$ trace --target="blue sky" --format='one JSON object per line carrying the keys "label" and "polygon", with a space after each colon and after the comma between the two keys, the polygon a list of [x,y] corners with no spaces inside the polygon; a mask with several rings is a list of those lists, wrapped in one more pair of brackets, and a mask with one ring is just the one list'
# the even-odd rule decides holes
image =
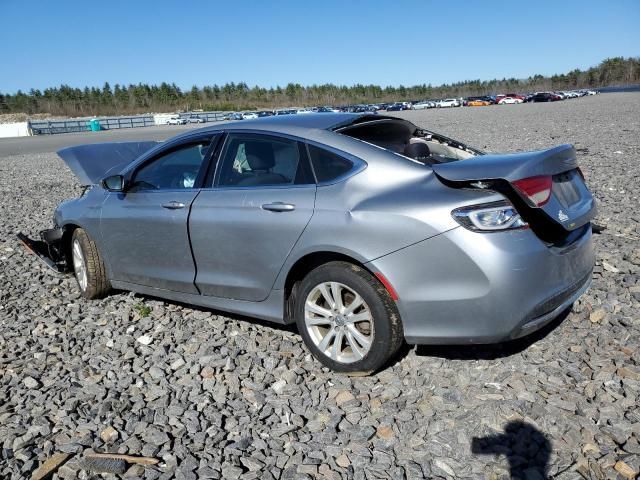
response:
{"label": "blue sky", "polygon": [[351,85],[357,83],[388,85],[438,84],[466,79],[521,78],[537,73],[552,74],[592,66],[608,56],[640,56],[640,0],[525,1],[433,1],[389,0],[385,1],[329,0],[218,1],[121,0],[99,1],[0,0],[0,92],[10,92],[68,84],[75,87],[101,86],[106,80],[113,84],[174,82],[182,88],[242,81],[266,87],[296,82],[305,85],[328,83]]}

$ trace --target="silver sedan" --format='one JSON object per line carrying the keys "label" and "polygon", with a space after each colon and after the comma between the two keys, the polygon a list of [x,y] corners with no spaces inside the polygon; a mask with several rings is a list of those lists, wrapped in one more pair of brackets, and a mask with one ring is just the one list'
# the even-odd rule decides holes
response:
{"label": "silver sedan", "polygon": [[384,366],[404,343],[461,344],[501,342],[531,333],[557,316],[588,288],[594,261],[590,223],[596,208],[577,164],[573,146],[564,145],[541,151],[501,155],[489,154],[398,118],[375,115],[316,113],[273,117],[217,125],[185,133],[163,143],[131,142],[70,147],[58,153],[87,188],[82,197],[62,203],[55,211],[55,226],[41,233],[42,240],[21,239],[53,269],[74,273],[84,298],[99,298],[116,288],[282,323],[295,323],[308,348],[321,363],[339,372],[372,372]]}

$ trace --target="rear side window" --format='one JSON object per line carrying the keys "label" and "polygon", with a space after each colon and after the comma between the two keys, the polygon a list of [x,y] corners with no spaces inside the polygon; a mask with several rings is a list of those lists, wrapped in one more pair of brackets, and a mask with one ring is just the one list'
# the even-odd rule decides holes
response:
{"label": "rear side window", "polygon": [[332,181],[347,173],[352,169],[353,165],[350,161],[334,153],[317,147],[312,145],[308,145],[309,153],[313,168],[315,172],[316,178],[319,183]]}

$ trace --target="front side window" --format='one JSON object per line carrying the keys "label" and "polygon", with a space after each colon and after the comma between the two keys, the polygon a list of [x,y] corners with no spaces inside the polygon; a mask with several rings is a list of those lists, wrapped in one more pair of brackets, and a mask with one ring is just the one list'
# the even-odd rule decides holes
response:
{"label": "front side window", "polygon": [[310,158],[317,180],[319,183],[332,181],[347,173],[352,169],[353,165],[350,161],[330,151],[312,145],[308,145]]}
{"label": "front side window", "polygon": [[162,155],[143,166],[135,173],[130,190],[135,191],[169,189],[189,189],[194,188],[198,175],[202,167],[210,141],[208,140],[182,146]]}
{"label": "front side window", "polygon": [[221,159],[221,167],[218,185],[224,187],[234,186],[238,187],[300,184],[308,182],[298,143],[293,140],[262,136],[253,134],[229,134]]}

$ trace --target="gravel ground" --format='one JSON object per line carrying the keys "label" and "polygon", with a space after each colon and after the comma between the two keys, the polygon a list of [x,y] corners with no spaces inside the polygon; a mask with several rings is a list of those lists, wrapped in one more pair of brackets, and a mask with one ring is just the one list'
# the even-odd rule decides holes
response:
{"label": "gravel ground", "polygon": [[634,478],[640,469],[640,276],[640,215],[637,211],[640,170],[640,93],[621,93],[543,104],[433,110],[401,113],[418,124],[492,151],[530,150],[566,142],[575,143],[587,181],[599,200],[599,222],[608,228],[595,238],[597,261],[592,287],[568,314],[532,338],[500,346],[407,349],[392,366],[372,377],[347,377],[330,373],[310,357],[295,331],[122,292],[99,302],[80,299],[73,278],[51,275],[17,245],[13,235],[21,230],[32,235],[49,224],[55,204],[80,192],[71,174],[52,152],[0,157],[0,478],[25,478],[56,451],[76,454],[57,470],[57,478],[94,478],[96,474],[82,469],[81,453],[88,449],[159,458],[157,466],[127,465],[126,478],[367,478],[573,479]]}

